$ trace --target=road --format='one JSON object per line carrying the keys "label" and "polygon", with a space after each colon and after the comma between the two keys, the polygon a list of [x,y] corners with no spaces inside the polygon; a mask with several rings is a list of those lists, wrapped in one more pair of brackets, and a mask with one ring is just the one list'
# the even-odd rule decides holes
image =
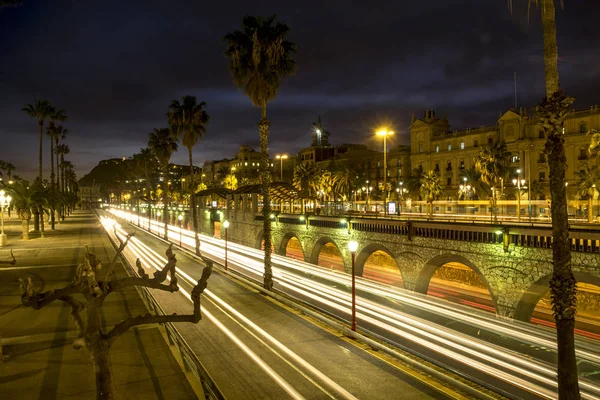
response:
{"label": "road", "polygon": [[[228,399],[257,399],[308,398],[315,399],[338,398],[351,399],[358,398],[381,399],[393,398],[399,393],[405,393],[407,398],[431,399],[446,398],[445,394],[429,386],[423,380],[406,373],[395,365],[352,343],[348,338],[321,328],[299,315],[253,290],[232,281],[215,270],[209,281],[209,285],[202,299],[202,319],[199,324],[178,324],[178,329]],[[191,308],[189,294],[195,281],[200,277],[203,267],[199,262],[176,249],[180,291],[173,294],[157,291],[153,293],[167,313],[189,313]],[[139,257],[149,274],[165,265],[166,259],[163,255],[167,245],[164,241],[138,229],[123,253],[132,264]],[[114,221],[104,218],[103,222],[111,236],[115,235],[112,228]],[[123,239],[126,232],[133,230],[132,226],[122,228],[117,226],[117,234]]]}
{"label": "road", "polygon": [[[362,278],[357,278],[357,318],[360,329],[382,338],[438,365],[457,372],[470,379],[512,398],[556,398],[555,362],[556,358],[555,334],[552,330],[516,321],[502,319],[491,314]],[[289,258],[273,255],[274,289],[293,297],[300,302],[309,304],[343,321],[348,321],[350,312],[349,275],[337,271],[329,270]],[[600,399],[600,358],[596,342],[578,338],[577,345],[582,398]],[[229,242],[228,247],[228,265],[249,279],[260,281],[263,273],[262,251]],[[224,260],[224,241],[201,235],[201,249],[206,256],[220,262]],[[193,246],[193,233],[184,230],[181,234],[185,245]],[[169,227],[169,238],[178,242],[180,233],[177,227]],[[113,210],[113,214],[132,219],[136,217],[118,210]]]}

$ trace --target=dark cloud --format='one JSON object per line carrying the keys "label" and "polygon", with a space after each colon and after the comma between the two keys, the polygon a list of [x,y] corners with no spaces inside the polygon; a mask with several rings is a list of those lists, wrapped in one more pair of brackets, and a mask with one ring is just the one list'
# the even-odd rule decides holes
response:
{"label": "dark cloud", "polygon": [[[535,8],[528,19],[526,2],[517,1],[512,15],[503,1],[433,0],[425,2],[374,1],[359,4],[345,1],[231,1],[215,2],[146,0],[89,2],[59,0],[52,2],[27,0],[22,8],[0,10],[0,135],[4,142],[0,149],[0,158],[14,162],[23,175],[34,175],[37,163],[37,124],[20,111],[21,107],[39,97],[68,110],[70,157],[81,176],[103,158],[128,156],[145,146],[149,131],[166,124],[164,115],[170,101],[190,93],[207,102],[211,120],[206,137],[193,152],[197,162],[233,156],[239,145],[258,145],[257,123],[259,112],[231,82],[221,36],[238,27],[244,14],[267,15],[275,13],[292,28],[290,39],[298,45],[298,74],[285,82],[277,99],[268,106],[272,122],[271,151],[293,153],[310,142],[311,124],[320,114],[335,143],[354,142],[371,144],[371,135],[377,124],[392,124],[397,132],[395,144],[408,141],[407,130],[412,112],[420,116],[425,108],[435,108],[439,116],[446,112],[454,129],[494,123],[501,111],[513,106],[513,72],[517,72],[519,103],[530,107],[540,100],[544,92],[541,22]],[[576,107],[586,108],[598,101],[600,55],[595,45],[600,39],[600,31],[595,28],[600,2],[587,0],[567,3],[564,10],[557,9],[561,81],[564,88],[577,98]],[[176,162],[187,162],[184,150],[174,156]]]}

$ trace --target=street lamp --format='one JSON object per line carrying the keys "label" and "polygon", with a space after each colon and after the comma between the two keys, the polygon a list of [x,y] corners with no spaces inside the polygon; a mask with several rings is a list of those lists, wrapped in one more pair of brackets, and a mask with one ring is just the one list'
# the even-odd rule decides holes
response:
{"label": "street lamp", "polygon": [[7,241],[7,237],[5,233],[4,232],[4,207],[10,207],[11,197],[10,195],[5,195],[5,191],[4,190],[0,190],[0,198],[1,220],[1,224],[0,243],[0,247],[1,247],[5,246]]}
{"label": "street lamp", "polygon": [[179,232],[180,234],[179,246],[182,247],[182,224],[183,216],[181,213],[178,217],[179,223]]}
{"label": "street lamp", "polygon": [[284,155],[276,155],[276,159],[280,160],[280,181],[284,182],[283,181],[283,160],[288,158],[288,155],[286,154],[282,154]]}
{"label": "street lamp", "polygon": [[225,270],[229,269],[228,268],[227,248],[227,232],[230,224],[228,220],[226,220],[223,222],[223,226],[225,230]]}
{"label": "street lamp", "polygon": [[395,132],[387,130],[386,128],[379,130],[376,134],[379,136],[383,136],[383,141],[384,163],[383,167],[384,177],[384,214],[387,214],[387,181],[386,183],[387,177],[387,155],[386,140],[387,136],[395,134],[393,133]]}
{"label": "street lamp", "polygon": [[[521,186],[525,184],[525,179],[522,179],[518,178],[512,180],[513,184],[517,186],[518,190],[517,197],[517,216],[519,222],[521,220],[520,209]],[[517,174],[521,175],[520,174],[521,170],[517,168]]]}
{"label": "street lamp", "polygon": [[352,303],[351,310],[351,329],[356,332],[356,306],[355,283],[355,254],[357,250],[358,246],[358,242],[353,240],[348,242],[348,248],[351,253],[352,265],[352,286],[351,299],[352,297],[351,305]]}

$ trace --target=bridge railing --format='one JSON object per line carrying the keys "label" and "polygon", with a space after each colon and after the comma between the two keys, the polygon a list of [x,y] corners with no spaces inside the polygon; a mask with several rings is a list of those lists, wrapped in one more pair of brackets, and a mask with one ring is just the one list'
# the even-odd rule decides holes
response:
{"label": "bridge railing", "polygon": [[[273,222],[284,224],[301,225],[324,228],[352,230],[364,232],[379,233],[405,236],[410,240],[415,237],[442,239],[483,243],[502,243],[515,246],[537,248],[553,248],[552,229],[549,224],[489,224],[463,222],[419,221],[348,216],[344,218],[340,217],[290,214],[281,214],[273,213]],[[573,226],[570,231],[571,250],[576,252],[595,253],[600,253],[600,229],[587,226]],[[262,221],[262,215],[257,214],[254,219]]]}

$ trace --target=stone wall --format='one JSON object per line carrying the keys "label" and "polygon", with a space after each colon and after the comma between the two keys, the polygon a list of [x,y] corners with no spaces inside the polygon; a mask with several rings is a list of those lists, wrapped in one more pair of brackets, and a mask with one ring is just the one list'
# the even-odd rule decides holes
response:
{"label": "stone wall", "polygon": [[[499,315],[528,320],[535,305],[548,289],[547,282],[552,271],[552,249],[515,246],[511,244],[505,252],[502,243],[483,243],[445,239],[414,237],[409,241],[408,236],[319,227],[273,222],[273,241],[276,254],[285,255],[286,243],[294,236],[301,242],[305,261],[316,264],[322,247],[329,242],[335,244],[340,251],[346,272],[351,272],[351,255],[347,247],[349,240],[358,240],[359,246],[356,255],[357,274],[361,276],[364,264],[372,253],[379,250],[388,253],[398,265],[405,287],[426,294],[431,277],[438,268],[449,262],[459,262],[471,268],[479,277],[489,291]],[[262,231],[262,221],[255,221],[253,213],[238,212],[231,220],[229,240],[256,248],[260,247]],[[600,254],[572,252],[572,263],[577,279],[600,286]]]}

